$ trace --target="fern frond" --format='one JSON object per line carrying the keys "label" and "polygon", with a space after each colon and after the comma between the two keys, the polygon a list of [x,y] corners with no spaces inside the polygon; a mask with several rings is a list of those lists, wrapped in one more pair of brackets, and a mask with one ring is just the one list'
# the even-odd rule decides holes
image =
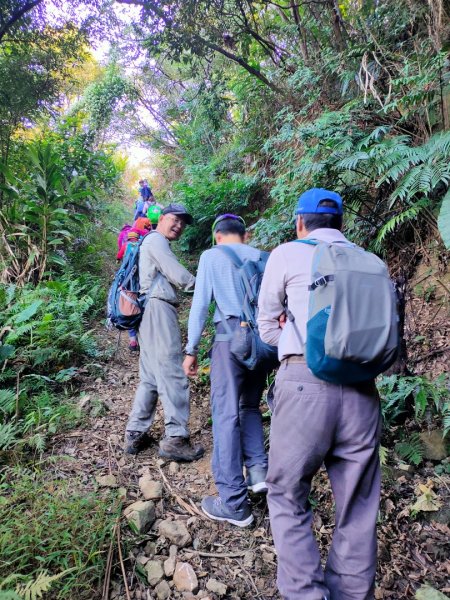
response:
{"label": "fern frond", "polygon": [[366,152],[356,152],[350,156],[343,159],[336,165],[343,169],[353,170],[358,166],[359,162],[369,159],[369,154]]}
{"label": "fern frond", "polygon": [[31,448],[37,450],[37,452],[41,453],[45,450],[46,444],[46,436],[41,433],[37,433],[26,439],[26,444]]}
{"label": "fern frond", "polygon": [[[378,189],[381,185],[386,182],[395,182],[406,173],[411,166],[411,162],[409,158],[401,158],[398,156],[393,155],[386,160],[382,163],[377,165],[377,171],[385,171],[381,178],[377,181],[376,186]],[[391,163],[392,158],[392,165]]]}
{"label": "fern frond", "polygon": [[11,590],[6,590],[4,591],[0,591],[0,600],[22,600],[20,596],[15,592]]}
{"label": "fern frond", "polygon": [[51,576],[45,571],[40,572],[35,580],[29,582],[25,585],[18,585],[16,589],[17,594],[23,598],[23,600],[37,600],[38,598],[42,598],[43,593],[48,591],[51,587],[53,583],[64,576],[69,572],[73,571],[73,567],[72,569],[67,569],[56,575]]}
{"label": "fern frond", "polygon": [[0,424],[0,450],[7,450],[14,446],[17,440],[18,429],[16,425],[12,423],[7,423],[5,424]]}
{"label": "fern frond", "polygon": [[443,409],[443,434],[445,438],[450,431],[450,403],[446,403]]}
{"label": "fern frond", "polygon": [[379,450],[379,455],[380,463],[383,467],[384,466],[388,463],[387,462],[389,454],[389,450],[384,446],[380,445]]}
{"label": "fern frond", "polygon": [[422,209],[427,205],[427,199],[422,199],[412,206],[388,220],[381,228],[373,245],[378,250],[380,250],[383,242],[387,235],[394,232],[400,225],[408,221],[414,220]]}
{"label": "fern frond", "polygon": [[420,165],[416,165],[404,176],[400,183],[391,196],[388,208],[391,209],[397,200],[404,201],[413,197],[420,191],[420,180],[422,171],[422,167]]}
{"label": "fern frond", "polygon": [[416,466],[420,464],[423,458],[424,453],[424,449],[423,444],[418,433],[413,433],[406,441],[396,444],[395,449],[399,457],[410,463],[412,463]]}
{"label": "fern frond", "polygon": [[7,415],[9,415],[13,413],[15,409],[16,399],[16,394],[14,390],[8,389],[0,389],[0,410]]}

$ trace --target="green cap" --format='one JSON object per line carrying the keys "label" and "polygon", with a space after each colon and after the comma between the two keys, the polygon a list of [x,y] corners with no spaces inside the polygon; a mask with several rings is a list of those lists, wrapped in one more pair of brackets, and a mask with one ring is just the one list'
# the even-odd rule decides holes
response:
{"label": "green cap", "polygon": [[148,207],[147,212],[147,217],[150,221],[153,224],[157,224],[160,216],[161,214],[161,209],[158,205],[152,205]]}

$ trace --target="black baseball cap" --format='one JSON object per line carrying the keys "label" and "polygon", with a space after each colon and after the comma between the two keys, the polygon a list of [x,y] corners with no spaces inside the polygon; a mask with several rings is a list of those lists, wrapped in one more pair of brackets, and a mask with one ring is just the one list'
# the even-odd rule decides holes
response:
{"label": "black baseball cap", "polygon": [[169,205],[162,209],[161,214],[164,215],[169,214],[173,214],[183,218],[187,224],[191,225],[193,222],[193,217],[186,209],[183,205],[174,203],[169,204]]}

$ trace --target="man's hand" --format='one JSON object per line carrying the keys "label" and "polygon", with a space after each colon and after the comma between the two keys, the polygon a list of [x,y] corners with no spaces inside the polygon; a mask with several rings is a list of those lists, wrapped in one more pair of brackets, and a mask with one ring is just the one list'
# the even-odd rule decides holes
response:
{"label": "man's hand", "polygon": [[183,363],[183,368],[184,372],[187,377],[193,377],[197,375],[198,371],[198,366],[197,357],[195,356],[190,355],[186,355],[184,360]]}
{"label": "man's hand", "polygon": [[279,323],[279,326],[282,330],[285,326],[287,321],[287,317],[285,313],[282,313],[278,319]]}

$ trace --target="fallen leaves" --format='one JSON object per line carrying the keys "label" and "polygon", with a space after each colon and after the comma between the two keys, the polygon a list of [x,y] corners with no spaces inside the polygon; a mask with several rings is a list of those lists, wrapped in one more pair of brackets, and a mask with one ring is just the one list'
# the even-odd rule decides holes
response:
{"label": "fallen leaves", "polygon": [[437,511],[442,506],[442,502],[432,488],[432,484],[428,483],[427,485],[419,484],[417,492],[419,494],[415,503],[411,507],[411,512],[428,512]]}

